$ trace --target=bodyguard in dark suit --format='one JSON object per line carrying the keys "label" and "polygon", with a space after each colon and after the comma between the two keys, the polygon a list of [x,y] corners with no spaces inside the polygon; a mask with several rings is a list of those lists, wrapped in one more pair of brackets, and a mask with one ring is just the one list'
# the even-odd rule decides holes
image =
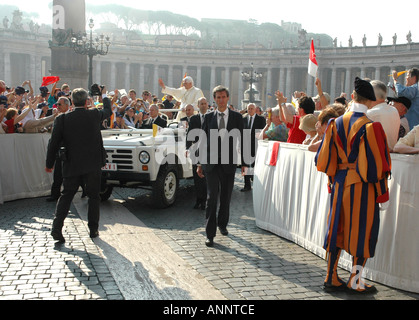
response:
{"label": "bodyguard in dark suit", "polygon": [[[56,118],[53,131],[48,146],[46,164],[46,171],[51,172],[54,165],[55,157],[61,145],[64,145],[66,149],[66,155],[63,164],[63,189],[62,194],[57,203],[51,234],[56,241],[65,242],[62,232],[62,228],[74,196],[83,181],[86,187],[86,193],[89,199],[88,204],[88,224],[90,231],[90,237],[94,238],[98,236],[101,177],[101,169],[105,163],[105,151],[103,147],[103,142],[100,129],[102,121],[111,116],[111,101],[103,94],[103,110],[93,109],[88,109],[88,94],[86,90],[82,89],[75,89],[72,93],[72,99],[75,109],[70,113],[62,115]],[[102,93],[106,92],[104,87]]]}
{"label": "bodyguard in dark suit", "polygon": [[184,112],[185,110],[186,117],[184,117],[180,119],[181,122],[185,122],[187,123],[187,127],[189,127],[189,126],[191,119],[194,115],[195,110],[193,105],[190,104],[186,106]]}
{"label": "bodyguard in dark suit", "polygon": [[151,105],[149,109],[150,115],[150,116],[147,120],[142,123],[141,129],[151,129],[153,128],[153,124],[155,124],[162,128],[166,128],[167,126],[167,121],[160,117],[158,113],[159,113],[159,109],[157,105]]}
{"label": "bodyguard in dark suit", "polygon": [[[218,106],[217,110],[206,114],[202,128],[203,132],[206,136],[207,147],[203,150],[204,145],[202,144],[205,137],[200,138],[200,163],[197,170],[198,176],[206,176],[208,192],[206,214],[206,233],[207,235],[206,246],[213,246],[213,239],[216,234],[216,229],[218,225],[221,235],[228,235],[227,226],[229,219],[230,202],[238,163],[237,147],[241,144],[243,132],[243,118],[240,113],[233,111],[228,108],[229,92],[227,88],[218,85],[213,91],[214,99]],[[218,199],[220,204],[217,218],[217,207]],[[206,157],[201,154],[202,151],[206,151]]]}
{"label": "bodyguard in dark suit", "polygon": [[[245,163],[242,164],[246,166],[250,169],[253,169],[255,164],[254,160],[256,155],[258,143],[256,137],[256,130],[263,130],[266,125],[266,120],[263,116],[259,116],[256,112],[256,104],[250,103],[247,108],[247,116],[243,117],[244,129],[249,131],[243,135],[248,138],[250,134],[250,140],[245,139],[244,144],[244,148],[250,148],[250,159],[246,159],[244,156]],[[246,174],[244,177],[244,188],[240,191],[251,191],[251,180],[253,180],[253,174]],[[241,151],[244,152],[244,150]]]}
{"label": "bodyguard in dark suit", "polygon": [[[207,195],[207,186],[205,177],[199,177],[197,171],[197,166],[195,163],[193,166],[193,175],[196,194],[196,202],[193,209],[199,209],[204,210],[206,209]],[[195,129],[201,129],[202,127],[204,117],[207,112],[208,108],[208,104],[206,98],[202,97],[198,101],[199,114],[194,115],[189,119],[188,124],[188,134]],[[193,144],[198,142],[198,137],[193,141],[186,140],[186,148],[189,150]],[[183,118],[181,121],[187,121],[188,119]],[[199,157],[198,150],[195,156]],[[188,110],[186,109],[186,113],[188,114]]]}

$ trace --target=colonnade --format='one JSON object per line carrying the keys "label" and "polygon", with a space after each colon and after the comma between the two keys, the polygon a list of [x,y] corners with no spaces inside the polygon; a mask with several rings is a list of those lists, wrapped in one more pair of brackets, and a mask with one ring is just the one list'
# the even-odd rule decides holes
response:
{"label": "colonnade", "polygon": [[[158,85],[158,78],[162,78],[168,86],[179,87],[184,73],[193,77],[196,86],[202,89],[206,97],[212,102],[211,91],[216,85],[221,84],[230,88],[231,97],[230,103],[240,108],[244,93],[248,88],[248,83],[243,82],[241,73],[250,69],[252,62],[256,71],[264,75],[256,85],[259,92],[262,107],[272,107],[276,104],[274,93],[280,89],[289,99],[294,91],[304,91],[311,96],[317,95],[314,78],[308,75],[307,70],[309,53],[307,49],[298,48],[274,49],[213,48],[209,49],[193,47],[171,48],[157,44],[144,46],[135,45],[128,43],[113,43],[108,55],[94,57],[93,81],[107,85],[109,89],[135,89],[139,97],[142,90],[148,90],[162,98],[161,90]],[[333,100],[343,92],[350,96],[353,89],[353,81],[357,75],[362,78],[378,79],[387,83],[392,69],[400,71],[419,65],[418,55],[419,51],[419,44],[410,43],[398,45],[375,47],[331,48],[320,48],[316,51],[323,91],[329,93]],[[0,42],[9,44],[0,49],[0,61],[4,62],[0,69],[0,79],[4,79],[9,86],[16,86],[28,79],[32,81],[34,89],[39,88],[43,76],[51,75],[51,53],[47,39],[3,39],[0,32]]]}

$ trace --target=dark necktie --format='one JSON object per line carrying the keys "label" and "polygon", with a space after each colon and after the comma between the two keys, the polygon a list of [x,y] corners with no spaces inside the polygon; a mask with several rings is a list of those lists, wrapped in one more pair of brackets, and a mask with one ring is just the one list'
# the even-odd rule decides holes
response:
{"label": "dark necktie", "polygon": [[219,114],[221,118],[220,117],[219,129],[222,130],[220,129],[224,129],[226,128],[225,126],[225,122],[224,118],[225,114],[223,113],[219,113]]}
{"label": "dark necktie", "polygon": [[251,115],[249,119],[248,128],[251,129],[252,127],[253,118]]}

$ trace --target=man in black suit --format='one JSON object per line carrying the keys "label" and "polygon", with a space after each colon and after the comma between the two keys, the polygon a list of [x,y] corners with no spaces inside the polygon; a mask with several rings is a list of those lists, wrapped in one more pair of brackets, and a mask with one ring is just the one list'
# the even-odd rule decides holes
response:
{"label": "man in black suit", "polygon": [[141,129],[151,129],[153,128],[153,124],[155,124],[162,128],[166,128],[167,126],[167,121],[160,117],[159,113],[159,109],[157,105],[151,105],[149,108],[149,112],[150,116],[147,120],[142,123]]}
{"label": "man in black suit", "polygon": [[111,116],[111,101],[105,96],[106,89],[102,88],[103,109],[99,110],[95,108],[88,109],[88,92],[82,88],[73,90],[72,95],[72,101],[75,108],[71,113],[61,115],[57,117],[54,123],[54,127],[48,147],[46,162],[46,172],[52,172],[56,155],[62,145],[66,148],[65,159],[62,164],[63,166],[63,191],[57,203],[55,213],[51,234],[56,241],[64,242],[65,240],[62,234],[62,228],[66,217],[75,194],[82,183],[85,182],[86,193],[89,199],[88,204],[88,224],[90,232],[90,237],[94,238],[98,236],[101,177],[101,169],[104,165],[106,161],[106,152],[103,146],[103,141],[100,129],[103,121]]}
{"label": "man in black suit", "polygon": [[[218,106],[217,110],[206,114],[202,128],[203,133],[200,139],[199,157],[200,163],[197,168],[197,172],[200,177],[206,176],[208,192],[206,212],[206,233],[207,235],[206,246],[213,246],[213,239],[216,234],[216,229],[218,225],[221,235],[228,235],[227,226],[229,219],[230,202],[238,163],[238,156],[237,152],[238,144],[242,142],[243,128],[243,118],[241,114],[228,108],[229,94],[228,89],[222,86],[218,86],[213,91],[213,96]],[[220,205],[217,218],[217,209],[218,197],[220,201]],[[207,143],[205,151],[204,142]]]}
{"label": "man in black suit", "polygon": [[[53,173],[53,182],[51,188],[51,196],[46,199],[46,201],[51,202],[56,202],[59,198],[61,194],[61,188],[63,180],[62,173],[62,163],[57,152]],[[70,100],[65,97],[60,97],[56,103],[58,112],[62,114],[69,112],[70,106]]]}
{"label": "man in black suit", "polygon": [[[251,139],[246,139],[243,152],[247,153],[244,158],[246,162],[243,165],[247,166],[250,172],[245,172],[244,181],[244,188],[241,189],[242,192],[249,191],[251,190],[251,180],[253,180],[253,175],[251,171],[253,170],[255,162],[255,158],[258,146],[256,138],[256,130],[263,130],[266,125],[266,119],[262,116],[256,114],[256,104],[250,103],[247,108],[247,115],[243,119],[245,132],[244,136]],[[250,150],[250,154],[248,153]],[[247,144],[250,143],[250,145]]]}
{"label": "man in black suit", "polygon": [[[193,209],[198,209],[205,210],[206,208],[207,196],[207,192],[206,177],[199,177],[197,171],[197,166],[195,163],[193,166],[193,174],[194,182],[196,193],[196,202]],[[188,130],[188,134],[195,129],[201,129],[202,127],[204,117],[208,110],[208,103],[205,97],[203,97],[198,100],[199,113],[191,117],[189,123]],[[198,142],[198,137],[194,140],[186,140],[186,147],[189,151],[193,144]],[[195,156],[199,157],[198,150]],[[188,115],[188,111],[186,107],[186,112]],[[193,106],[191,106],[193,113]]]}
{"label": "man in black suit", "polygon": [[185,107],[185,112],[186,116],[180,119],[181,123],[184,122],[188,123],[187,124],[187,127],[189,127],[190,121],[194,114],[195,110],[193,106],[193,105],[190,104]]}

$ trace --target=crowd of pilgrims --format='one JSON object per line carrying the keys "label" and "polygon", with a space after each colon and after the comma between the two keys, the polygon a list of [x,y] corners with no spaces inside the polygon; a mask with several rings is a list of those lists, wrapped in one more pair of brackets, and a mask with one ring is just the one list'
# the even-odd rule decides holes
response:
{"label": "crowd of pilgrims", "polygon": [[[286,97],[279,91],[275,93],[277,107],[267,108],[250,103],[244,110],[239,110],[230,104],[230,108],[245,115],[263,117],[265,126],[261,131],[259,138],[284,142],[308,145],[308,150],[317,152],[330,119],[338,117],[351,110],[352,99],[343,93],[338,97],[331,97],[327,92],[323,92],[320,79],[316,78],[315,83],[318,94],[314,97],[308,97],[304,91],[295,91],[291,97]],[[386,135],[390,152],[411,153],[419,153],[419,116],[419,100],[418,87],[419,69],[413,68],[406,72],[406,81],[404,85],[397,82],[397,74],[393,73],[394,84],[386,84],[378,80],[366,79],[373,87],[376,98],[375,105],[366,113],[369,119],[381,123]],[[51,90],[46,86],[39,88],[39,93],[35,92],[29,80],[14,88],[9,87],[5,82],[0,80],[0,134],[51,132],[54,118],[63,112],[71,112],[71,88],[66,84],[53,83]],[[184,118],[179,118],[180,112],[160,112],[160,110],[177,109],[181,108],[181,101],[177,101],[173,96],[166,94],[160,99],[157,95],[145,90],[138,95],[135,90],[116,90],[107,92],[112,102],[113,115],[102,123],[103,129],[151,128],[150,123],[151,118],[160,117],[159,126],[164,127],[173,121],[179,122],[194,114],[210,112],[218,107],[214,103],[200,109],[197,101],[193,108],[182,108]],[[94,96],[90,98],[90,108],[102,108],[98,98]]]}

